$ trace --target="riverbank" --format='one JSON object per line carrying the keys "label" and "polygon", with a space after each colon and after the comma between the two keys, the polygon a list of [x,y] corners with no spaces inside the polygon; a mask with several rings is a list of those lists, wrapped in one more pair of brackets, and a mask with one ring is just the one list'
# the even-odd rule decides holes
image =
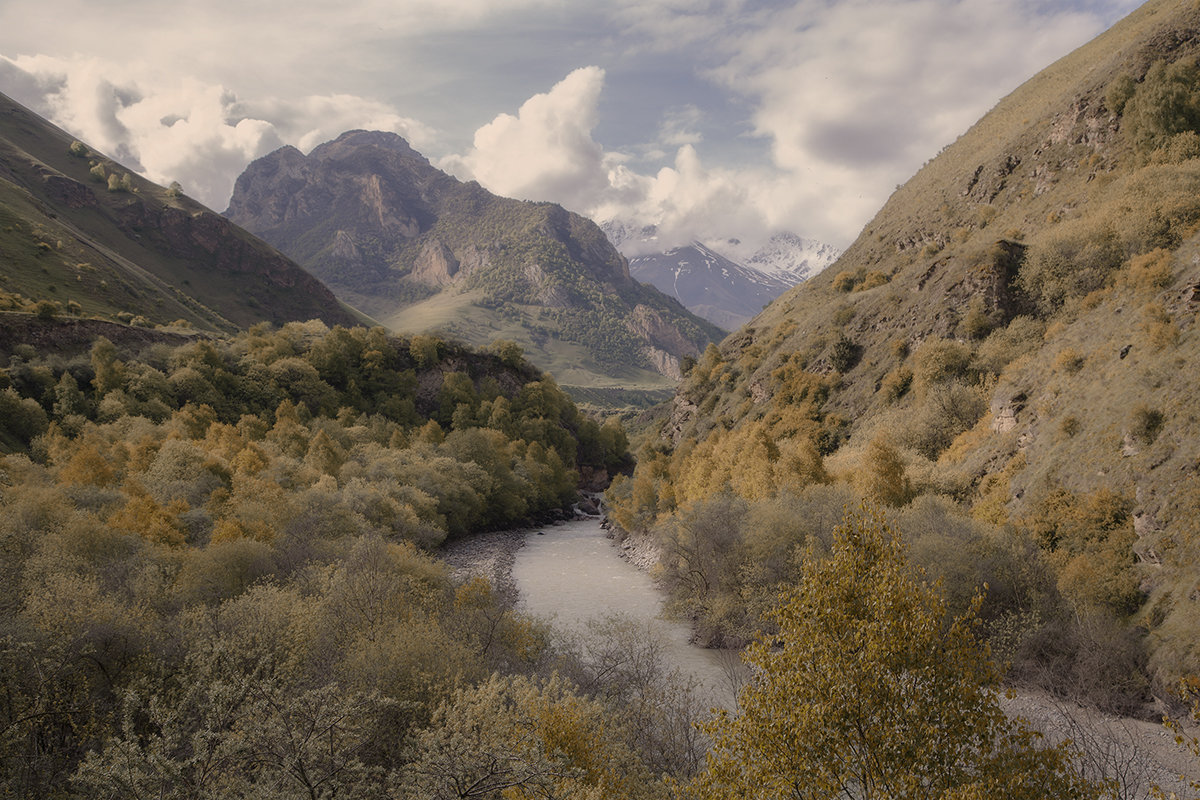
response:
{"label": "riverbank", "polygon": [[[1022,717],[1052,745],[1070,739],[1083,755],[1083,767],[1094,775],[1101,770],[1122,782],[1117,796],[1124,798],[1149,798],[1150,785],[1157,785],[1169,796],[1192,797],[1196,795],[1186,782],[1200,779],[1196,761],[1165,726],[1156,722],[1115,716],[1060,700],[1044,692],[1029,690],[1019,690],[1001,698],[1001,707],[1010,718]],[[1187,725],[1187,735],[1197,735],[1196,726]]]}
{"label": "riverbank", "polygon": [[606,518],[602,523],[602,527],[606,530],[608,537],[614,541],[619,549],[619,556],[646,572],[651,573],[654,567],[660,563],[662,554],[661,549],[649,534],[630,534],[615,528],[614,524]]}
{"label": "riverbank", "polygon": [[517,552],[523,547],[527,536],[532,535],[535,529],[529,528],[484,533],[456,540],[445,545],[438,554],[439,558],[450,567],[452,577],[455,581],[478,577],[486,578],[505,603],[515,606],[519,598],[519,592],[512,574]]}

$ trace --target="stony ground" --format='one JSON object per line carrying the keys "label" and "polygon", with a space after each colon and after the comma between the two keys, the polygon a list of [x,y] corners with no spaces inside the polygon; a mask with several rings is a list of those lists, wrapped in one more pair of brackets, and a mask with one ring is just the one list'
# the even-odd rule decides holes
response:
{"label": "stony ground", "polygon": [[487,533],[456,540],[444,546],[439,555],[450,566],[452,576],[457,580],[478,576],[488,579],[505,601],[515,606],[519,594],[511,574],[517,551],[523,546],[530,529],[518,529]]}
{"label": "stony ground", "polygon": [[1120,800],[1149,797],[1150,785],[1155,784],[1170,795],[1173,791],[1180,799],[1198,796],[1179,776],[1187,776],[1187,781],[1200,779],[1200,765],[1161,723],[1113,716],[1073,705],[1041,692],[1022,691],[1001,700],[1005,713],[1027,719],[1034,729],[1042,731],[1048,741],[1054,743],[1070,738],[1084,754],[1085,769],[1102,771],[1118,780]]}

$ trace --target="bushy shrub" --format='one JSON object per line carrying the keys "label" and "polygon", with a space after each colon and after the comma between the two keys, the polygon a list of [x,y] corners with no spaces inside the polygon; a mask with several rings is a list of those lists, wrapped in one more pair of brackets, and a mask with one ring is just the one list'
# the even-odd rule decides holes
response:
{"label": "bushy shrub", "polygon": [[912,420],[900,437],[900,441],[931,460],[936,460],[941,453],[949,447],[956,437],[973,427],[988,410],[990,391],[990,383],[971,384],[958,379],[934,385],[918,396],[920,401],[914,407]]}
{"label": "bushy shrub", "polygon": [[922,343],[915,353],[913,370],[915,387],[919,393],[923,393],[936,384],[944,383],[954,379],[963,378],[968,375],[971,362],[972,352],[968,345],[948,339],[928,339]]}
{"label": "bushy shrub", "polygon": [[833,344],[830,351],[830,364],[838,372],[846,372],[856,365],[861,355],[861,347],[848,338],[844,334],[840,334]]}
{"label": "bushy shrub", "polygon": [[1135,408],[1132,412],[1129,431],[1132,438],[1145,445],[1150,445],[1155,441],[1165,422],[1165,417],[1162,412],[1143,404]]}
{"label": "bushy shrub", "polygon": [[907,475],[904,462],[898,451],[880,436],[871,441],[866,452],[863,465],[858,475],[861,489],[864,495],[874,502],[888,506],[901,506],[909,502],[913,496],[913,488]]}
{"label": "bushy shrub", "polygon": [[1107,226],[1095,227],[1092,223],[1085,221],[1070,227],[1065,223],[1031,247],[1018,273],[1018,285],[1034,302],[1041,313],[1050,315],[1070,299],[1081,297],[1104,286],[1124,260],[1125,254],[1124,246],[1113,229]]}
{"label": "bushy shrub", "polygon": [[1127,275],[1128,283],[1136,289],[1149,290],[1158,290],[1168,287],[1172,283],[1174,275],[1172,266],[1173,256],[1172,252],[1163,248],[1157,248],[1152,251],[1135,256],[1130,262]]}
{"label": "bushy shrub", "polygon": [[906,366],[902,365],[897,367],[885,375],[881,382],[880,390],[885,398],[890,402],[894,402],[907,393],[913,382],[913,371]]}
{"label": "bushy shrub", "polygon": [[[1125,130],[1139,152],[1146,156],[1165,146],[1177,135],[1200,131],[1200,95],[1195,91],[1200,75],[1200,71],[1193,60],[1182,60],[1172,63],[1160,61],[1152,65],[1141,82],[1121,107]],[[1118,101],[1128,90],[1122,80],[1113,99]]]}
{"label": "bushy shrub", "polygon": [[999,375],[1007,365],[1026,355],[1036,352],[1041,346],[1046,327],[1044,323],[1031,317],[1022,315],[1012,319],[1007,326],[993,331],[979,346],[974,360],[980,372],[986,374]]}

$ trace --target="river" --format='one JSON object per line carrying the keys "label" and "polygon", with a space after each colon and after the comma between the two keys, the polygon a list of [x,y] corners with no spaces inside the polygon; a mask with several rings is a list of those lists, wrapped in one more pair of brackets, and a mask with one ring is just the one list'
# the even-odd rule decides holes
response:
{"label": "river", "polygon": [[706,690],[706,696],[713,703],[732,708],[733,696],[726,670],[727,655],[689,644],[690,631],[686,625],[662,618],[664,597],[648,574],[622,558],[597,519],[577,519],[530,532],[516,555],[511,572],[520,597],[520,608],[528,613],[551,620],[558,626],[579,632],[594,618],[618,614],[649,625],[659,637],[668,663],[695,678]]}

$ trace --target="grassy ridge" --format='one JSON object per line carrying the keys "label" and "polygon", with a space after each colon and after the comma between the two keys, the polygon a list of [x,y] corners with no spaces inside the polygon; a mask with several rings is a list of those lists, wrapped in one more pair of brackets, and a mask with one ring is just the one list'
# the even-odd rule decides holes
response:
{"label": "grassy ridge", "polygon": [[[994,647],[1012,657],[1013,677],[1113,708],[1133,708],[1200,667],[1192,589],[1200,569],[1200,474],[1190,444],[1200,437],[1193,377],[1200,371],[1196,306],[1200,256],[1200,11],[1193,3],[1151,1],[1114,28],[1021,86],[895,193],[836,265],[777,300],[749,325],[708,351],[684,382],[660,440],[644,449],[635,479],[612,490],[625,525],[654,531],[680,559],[670,567],[682,611],[700,618],[705,636],[735,641],[753,632],[756,602],[795,569],[786,557],[819,532],[782,522],[797,513],[820,519],[829,507],[864,497],[891,507],[929,568],[962,588],[989,583]],[[688,583],[699,559],[708,583]],[[772,535],[762,532],[763,519],[779,526]]]}
{"label": "grassy ridge", "polygon": [[176,323],[201,330],[227,332],[262,321],[323,318],[332,323],[351,323],[363,319],[337,302],[315,279],[260,241],[223,220],[176,189],[166,189],[139,178],[124,167],[87,147],[7,98],[0,95],[0,273],[0,288],[10,309],[48,300],[71,312],[152,324]]}

